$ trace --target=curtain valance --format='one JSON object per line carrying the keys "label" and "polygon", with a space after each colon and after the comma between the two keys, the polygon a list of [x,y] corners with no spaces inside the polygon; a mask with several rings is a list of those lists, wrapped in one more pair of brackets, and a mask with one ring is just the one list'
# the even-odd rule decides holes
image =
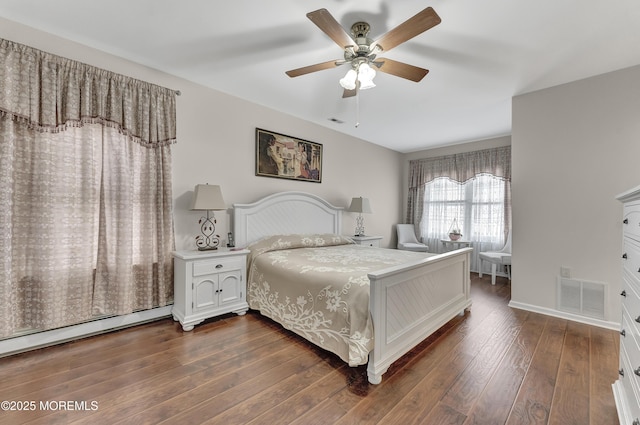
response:
{"label": "curtain valance", "polygon": [[69,127],[78,127],[86,123],[98,123],[115,128],[135,141],[150,148],[176,142],[176,118],[175,91],[118,74],[6,40],[0,38],[0,114],[15,120],[26,122],[34,130],[42,132],[60,132]]}
{"label": "curtain valance", "polygon": [[418,188],[439,177],[447,177],[458,182],[463,183],[479,174],[489,174],[511,181],[511,146],[502,147],[431,158],[419,159],[410,161],[409,188]]}

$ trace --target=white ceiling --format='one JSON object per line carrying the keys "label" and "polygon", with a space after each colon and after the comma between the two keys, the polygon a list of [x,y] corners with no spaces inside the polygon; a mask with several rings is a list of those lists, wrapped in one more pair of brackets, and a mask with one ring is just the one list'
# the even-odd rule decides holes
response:
{"label": "white ceiling", "polygon": [[[0,16],[46,31],[271,108],[401,152],[405,152],[506,135],[511,133],[511,100],[512,96],[640,64],[640,0],[597,1],[593,0],[431,0],[358,0],[303,1],[287,0],[181,0],[0,0]],[[373,40],[428,6],[433,7],[442,19],[442,23],[388,52],[383,56],[431,70],[419,84],[379,72],[375,79],[377,87],[360,93],[358,116],[355,98],[343,99],[338,80],[347,72],[346,67],[321,71],[292,79],[284,71],[343,57],[341,49],[305,16],[310,11],[325,7],[347,31],[354,22],[364,20],[372,26],[370,36]]]}

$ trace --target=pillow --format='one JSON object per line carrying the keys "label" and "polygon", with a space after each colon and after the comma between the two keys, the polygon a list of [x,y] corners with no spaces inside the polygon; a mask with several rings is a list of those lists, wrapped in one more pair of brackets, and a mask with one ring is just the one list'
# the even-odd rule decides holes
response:
{"label": "pillow", "polygon": [[314,247],[354,244],[355,242],[350,238],[336,234],[300,234],[278,235],[269,236],[262,239],[251,244],[247,247],[251,252],[251,256],[255,257],[263,253],[271,251],[288,249]]}

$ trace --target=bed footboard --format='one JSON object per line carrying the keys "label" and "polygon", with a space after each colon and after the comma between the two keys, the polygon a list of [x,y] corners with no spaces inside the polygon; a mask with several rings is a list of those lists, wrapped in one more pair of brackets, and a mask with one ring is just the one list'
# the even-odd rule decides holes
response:
{"label": "bed footboard", "polygon": [[368,381],[373,384],[380,384],[383,375],[390,365],[458,314],[471,306],[470,289],[470,253],[473,248],[464,248],[427,258],[416,263],[386,269],[368,274],[371,289],[370,298],[370,307],[374,330],[374,350],[369,354],[368,369]]}

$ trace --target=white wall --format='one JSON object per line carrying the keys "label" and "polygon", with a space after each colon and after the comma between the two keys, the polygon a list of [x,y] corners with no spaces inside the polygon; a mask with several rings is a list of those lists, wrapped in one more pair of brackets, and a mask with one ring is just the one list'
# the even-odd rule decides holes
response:
{"label": "white wall", "polygon": [[[177,98],[177,121],[178,143],[172,148],[174,212],[177,249],[194,249],[193,239],[199,232],[197,221],[201,214],[187,210],[195,184],[206,183],[221,185],[226,204],[252,202],[271,193],[287,190],[305,191],[321,196],[336,205],[348,207],[351,198],[355,196],[369,197],[374,213],[364,216],[367,234],[383,235],[382,246],[388,246],[392,241],[393,224],[400,220],[402,204],[401,182],[402,168],[401,154],[334,131],[263,107],[111,55],[42,32],[4,19],[0,18],[0,37],[136,78],[181,91],[182,95]],[[323,144],[323,180],[320,184],[255,176],[255,127],[262,128]],[[217,231],[225,239],[230,226],[229,216],[219,211]],[[355,214],[344,213],[343,220],[345,234],[351,234],[355,226]]]}
{"label": "white wall", "polygon": [[556,282],[561,266],[569,267],[574,278],[609,283],[608,315],[605,320],[615,323],[620,322],[621,240],[622,205],[615,199],[616,195],[640,183],[640,66],[622,70],[519,96],[513,99],[512,158],[513,256],[512,303],[553,313],[556,308]]}

